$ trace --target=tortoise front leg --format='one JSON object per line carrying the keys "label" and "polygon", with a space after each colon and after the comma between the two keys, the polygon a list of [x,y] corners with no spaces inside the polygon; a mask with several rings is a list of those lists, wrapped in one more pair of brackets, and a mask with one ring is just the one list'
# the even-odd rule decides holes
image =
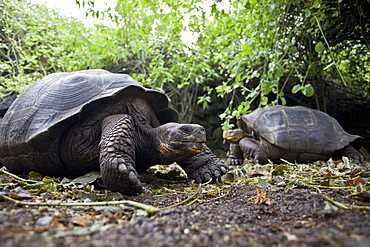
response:
{"label": "tortoise front leg", "polygon": [[177,162],[184,170],[187,174],[189,179],[194,179],[198,183],[207,182],[212,178],[216,178],[226,173],[227,169],[229,168],[225,165],[223,161],[214,155],[210,149],[206,145],[204,151],[196,155],[185,161]]}
{"label": "tortoise front leg", "polygon": [[239,146],[245,157],[249,158],[253,158],[253,159],[256,163],[267,164],[268,162],[268,155],[262,149],[259,142],[256,140],[251,138],[245,137],[239,141]]}
{"label": "tortoise front leg", "polygon": [[134,137],[134,126],[132,117],[128,115],[123,114],[121,115],[115,115],[105,118],[102,123],[102,132],[101,141],[99,146],[100,150],[100,155],[99,160],[102,177],[104,183],[110,190],[119,192],[124,194],[131,195],[142,192],[142,188],[135,166],[135,149],[133,135]]}
{"label": "tortoise front leg", "polygon": [[238,144],[231,143],[230,146],[230,154],[227,160],[227,163],[230,165],[242,165],[244,160],[243,155],[243,153],[240,148]]}

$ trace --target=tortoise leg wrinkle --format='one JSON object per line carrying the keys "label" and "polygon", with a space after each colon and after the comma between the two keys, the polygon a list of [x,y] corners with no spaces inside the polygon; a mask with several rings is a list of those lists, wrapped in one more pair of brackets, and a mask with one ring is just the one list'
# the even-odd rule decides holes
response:
{"label": "tortoise leg wrinkle", "polygon": [[196,183],[208,182],[212,178],[216,178],[226,173],[228,168],[221,159],[217,158],[211,151],[208,147],[205,147],[204,151],[200,153],[185,161],[177,162],[185,171],[188,175],[188,178],[195,180]]}
{"label": "tortoise leg wrinkle", "polygon": [[113,115],[103,120],[102,125],[102,132],[101,141],[99,146],[100,150],[100,155],[99,160],[102,177],[104,183],[110,190],[119,192],[128,195],[134,195],[142,192],[142,188],[135,166],[135,147],[133,139],[134,127],[132,116],[122,114],[124,115]]}

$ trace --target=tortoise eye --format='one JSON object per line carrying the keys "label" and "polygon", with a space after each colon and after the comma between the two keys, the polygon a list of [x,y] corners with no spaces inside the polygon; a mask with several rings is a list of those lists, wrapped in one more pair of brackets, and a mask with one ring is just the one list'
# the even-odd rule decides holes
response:
{"label": "tortoise eye", "polygon": [[180,127],[180,130],[185,134],[190,135],[192,132],[192,128],[191,130],[190,126],[184,125]]}

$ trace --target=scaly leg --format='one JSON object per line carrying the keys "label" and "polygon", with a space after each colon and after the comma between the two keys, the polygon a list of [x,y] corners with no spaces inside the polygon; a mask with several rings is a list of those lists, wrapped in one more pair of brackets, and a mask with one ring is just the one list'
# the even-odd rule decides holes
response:
{"label": "scaly leg", "polygon": [[99,146],[100,150],[100,156],[99,160],[102,177],[104,183],[110,190],[129,195],[133,195],[142,192],[142,188],[135,166],[135,160],[134,129],[133,119],[128,115],[121,114],[123,115],[116,115],[110,116],[103,120],[102,125],[102,132],[101,141]]}

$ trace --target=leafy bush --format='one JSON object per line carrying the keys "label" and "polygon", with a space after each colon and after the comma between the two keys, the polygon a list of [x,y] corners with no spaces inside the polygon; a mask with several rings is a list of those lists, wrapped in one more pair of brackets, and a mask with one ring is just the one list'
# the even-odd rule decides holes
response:
{"label": "leafy bush", "polygon": [[58,13],[50,9],[43,5],[37,5],[25,4],[16,0],[11,0],[4,3],[0,4],[0,11],[4,17],[0,19],[0,38],[1,42],[0,51],[0,72],[1,76],[0,83],[2,90],[10,90],[21,92],[32,83],[50,73],[56,72],[77,70],[89,68],[101,68],[107,63],[114,60],[120,50],[118,45],[113,41],[109,40],[110,32],[109,28],[102,26],[94,29],[88,28],[82,23],[72,18],[61,17]]}
{"label": "leafy bush", "polygon": [[[190,121],[195,103],[201,104],[205,108],[212,103],[214,92],[229,101],[229,105],[220,116],[224,121],[224,128],[230,128],[229,119],[248,113],[251,109],[271,104],[286,104],[285,96],[287,84],[293,83],[289,89],[293,93],[300,93],[309,98],[316,92],[310,82],[314,78],[322,78],[327,77],[340,79],[345,86],[349,87],[356,82],[362,83],[361,92],[365,87],[369,93],[367,84],[369,76],[368,55],[358,61],[355,57],[362,56],[369,51],[366,41],[359,36],[341,38],[327,37],[332,29],[339,30],[344,21],[341,13],[345,12],[352,16],[357,14],[355,5],[349,1],[342,0],[334,1],[315,0],[307,1],[278,0],[210,1],[175,1],[171,0],[133,1],[119,0],[114,11],[110,9],[99,14],[107,15],[117,23],[119,36],[124,37],[123,42],[125,49],[130,50],[131,62],[123,61],[123,67],[142,83],[150,87],[165,90],[182,114],[181,120]],[[133,62],[141,65],[131,66],[134,70],[127,69],[127,65]]]}
{"label": "leafy bush", "polygon": [[0,20],[2,42],[0,68],[2,88],[21,91],[30,83],[51,72],[76,70],[88,68],[104,68],[114,72],[130,74],[145,86],[165,91],[180,114],[181,121],[190,122],[198,103],[204,108],[212,104],[216,95],[228,103],[224,113],[220,114],[225,129],[232,127],[229,120],[262,106],[286,103],[286,93],[295,93],[310,97],[316,93],[312,80],[325,78],[338,79],[342,85],[356,91],[369,98],[370,87],[369,36],[370,3],[366,1],[354,3],[350,0],[240,0],[236,1],[172,0],[118,0],[116,7],[103,10],[94,10],[94,0],[76,0],[77,5],[91,6],[88,12],[96,18],[108,18],[116,25],[110,28],[103,25],[88,28],[73,19],[62,18],[44,6],[20,5],[16,0],[0,5],[4,18]]}

